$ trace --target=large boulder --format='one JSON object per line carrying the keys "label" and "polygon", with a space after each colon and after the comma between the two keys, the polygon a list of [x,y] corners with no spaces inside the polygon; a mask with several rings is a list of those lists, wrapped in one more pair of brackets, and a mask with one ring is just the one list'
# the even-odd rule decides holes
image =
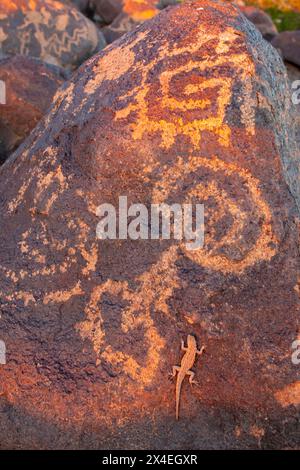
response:
{"label": "large boulder", "polygon": [[0,104],[0,164],[21,144],[49,108],[53,98],[57,90],[67,77],[66,72],[62,69],[52,65],[44,63],[38,59],[19,55],[0,59],[0,79],[5,85],[5,103]]}
{"label": "large boulder", "polygon": [[19,54],[37,57],[46,62],[71,69],[79,65],[86,59],[101,49],[106,45],[103,35],[91,21],[79,12],[77,8],[54,0],[37,0],[29,2],[24,0],[14,0],[9,2],[0,2],[0,51],[4,54],[10,55]]}
{"label": "large boulder", "polygon": [[[289,116],[289,91],[284,66],[278,54],[234,6],[212,0],[198,0],[167,9],[84,64],[58,92],[52,108],[25,143],[0,169],[0,309],[0,339],[6,343],[7,364],[0,367],[0,435],[2,448],[141,448],[150,449],[251,448],[298,448],[299,381],[296,367],[291,360],[291,346],[299,330],[299,267],[298,210],[284,177],[281,160],[286,171],[294,156],[292,128]],[[203,249],[189,250],[185,240],[137,239],[99,240],[96,236],[100,203],[109,203],[118,208],[119,196],[128,196],[128,205],[160,203],[205,203],[205,241]],[[180,344],[189,334],[197,338],[197,347],[207,346],[193,368],[198,385],[192,389],[185,378],[181,393],[179,421],[175,420],[175,383],[167,376],[181,360]]]}

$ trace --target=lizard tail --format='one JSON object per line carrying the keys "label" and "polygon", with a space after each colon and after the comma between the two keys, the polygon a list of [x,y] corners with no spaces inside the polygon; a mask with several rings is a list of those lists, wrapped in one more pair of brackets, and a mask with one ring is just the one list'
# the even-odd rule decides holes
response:
{"label": "lizard tail", "polygon": [[176,384],[176,420],[180,419],[179,418],[179,412],[180,396],[182,381],[183,380],[179,380],[179,377]]}

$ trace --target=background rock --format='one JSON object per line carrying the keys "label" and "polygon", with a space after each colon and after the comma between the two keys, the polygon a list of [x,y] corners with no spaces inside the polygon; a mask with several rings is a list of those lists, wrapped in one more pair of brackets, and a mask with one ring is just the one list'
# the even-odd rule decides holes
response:
{"label": "background rock", "polygon": [[289,169],[289,179],[295,182],[293,185],[298,205],[300,208],[300,192],[298,182],[299,177],[296,169],[299,164],[300,160],[300,69],[297,67],[287,62],[285,63],[287,70],[288,76],[290,83],[290,98],[291,96],[290,107],[291,121],[294,127],[295,131],[296,146],[297,150],[295,159],[296,161],[296,165],[292,165]]}
{"label": "background rock", "polygon": [[169,6],[173,6],[180,3],[180,0],[158,0],[157,4],[157,8],[162,9],[163,9]]}
{"label": "background rock", "polygon": [[101,29],[107,43],[109,44],[123,36],[125,34],[131,31],[141,23],[134,20],[129,16],[127,14],[121,13],[115,19],[110,25],[106,26]]}
{"label": "background rock", "polygon": [[71,0],[71,1],[80,11],[84,12],[88,9],[91,2],[91,0]]}
{"label": "background rock", "polygon": [[241,7],[242,12],[244,13],[248,20],[249,20],[255,25],[262,35],[266,40],[270,40],[274,38],[278,33],[276,27],[273,22],[270,16],[262,10],[249,6]]}
{"label": "background rock", "polygon": [[300,66],[300,31],[284,31],[276,36],[272,41],[272,45],[278,49],[281,53],[284,60],[288,61],[296,65]]}
{"label": "background rock", "polygon": [[[108,1],[100,0],[96,5],[98,8],[97,12],[101,15],[109,22],[109,19],[114,18],[111,24],[102,28],[101,30],[108,44],[111,43],[125,34],[133,30],[140,24],[159,13],[157,2],[157,0],[146,0],[142,2],[138,0],[114,0]],[[116,16],[118,4],[121,12]],[[109,12],[111,12],[111,17],[109,18]],[[115,8],[111,7],[112,3]]]}
{"label": "background rock", "polygon": [[[294,138],[289,113],[289,90],[284,67],[277,53],[235,7],[214,1],[203,0],[168,9],[84,64],[58,92],[51,110],[12,158],[0,168],[0,244],[1,338],[7,344],[8,362],[0,370],[0,431],[2,448],[142,448],[146,449],[255,448],[298,448],[299,379],[291,360],[291,346],[299,329],[299,267],[298,212],[283,175],[279,154],[286,165],[293,157]],[[170,240],[109,240],[100,242],[96,239],[97,207],[102,203],[118,204],[119,195],[128,195],[128,203],[189,202],[204,202],[206,210],[205,243],[203,250],[188,251],[184,242]],[[183,385],[179,421],[175,421],[175,384],[167,379],[173,365],[181,363],[180,341],[190,334],[197,336],[198,347],[205,343],[207,352],[194,365],[199,386],[191,390],[188,382]]]}
{"label": "background rock", "polygon": [[67,76],[66,72],[59,68],[45,63],[37,59],[24,56],[15,56],[0,59],[0,79],[6,84],[6,104],[0,104],[0,164],[18,147],[29,134],[50,106],[54,95],[59,86],[63,83]]}
{"label": "background rock", "polygon": [[123,8],[123,1],[121,0],[93,0],[93,5],[95,9],[96,12],[103,18],[106,23],[112,23],[115,18],[122,12]]}
{"label": "background rock", "polygon": [[77,8],[82,12],[86,12],[89,8],[91,4],[92,0],[58,0],[62,3],[75,6]]}
{"label": "background rock", "polygon": [[83,15],[75,8],[53,0],[37,0],[33,2],[28,2],[24,0],[14,0],[0,4],[0,49],[3,54],[19,54],[37,57],[46,62],[68,68],[74,68],[96,52],[105,46],[105,40],[94,24]]}

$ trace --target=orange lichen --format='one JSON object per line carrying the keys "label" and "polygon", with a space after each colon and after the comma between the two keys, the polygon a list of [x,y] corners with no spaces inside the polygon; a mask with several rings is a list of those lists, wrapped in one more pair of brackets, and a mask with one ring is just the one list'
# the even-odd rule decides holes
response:
{"label": "orange lichen", "polygon": [[282,405],[280,406],[286,407],[292,405],[300,405],[300,381],[297,381],[293,383],[286,386],[281,390],[277,391],[275,395],[276,400]]}
{"label": "orange lichen", "polygon": [[160,11],[156,8],[157,0],[124,0],[123,7],[123,11],[136,21],[144,21],[150,19],[156,15]]}
{"label": "orange lichen", "polygon": [[44,296],[43,303],[47,305],[49,303],[62,303],[66,302],[72,297],[78,295],[83,294],[83,292],[80,285],[80,281],[77,282],[77,283],[72,289],[64,291],[60,290],[54,292],[48,293],[48,294]]}
{"label": "orange lichen", "polygon": [[265,430],[264,429],[259,427],[256,425],[252,425],[250,428],[250,434],[254,437],[260,441],[265,434]]}

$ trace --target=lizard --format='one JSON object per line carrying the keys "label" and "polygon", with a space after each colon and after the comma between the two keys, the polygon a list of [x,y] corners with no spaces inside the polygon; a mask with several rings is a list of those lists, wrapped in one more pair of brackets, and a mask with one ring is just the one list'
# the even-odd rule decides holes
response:
{"label": "lizard", "polygon": [[187,347],[185,347],[183,339],[181,342],[181,350],[185,352],[185,353],[181,361],[181,366],[173,366],[173,371],[171,375],[175,377],[177,372],[176,391],[176,420],[180,419],[179,418],[179,410],[180,396],[182,383],[186,375],[189,375],[189,380],[190,384],[198,384],[198,382],[194,380],[195,373],[190,370],[194,364],[197,354],[200,355],[204,352],[206,346],[202,346],[200,350],[197,350],[197,345],[195,337],[191,335],[188,335],[187,340]]}

